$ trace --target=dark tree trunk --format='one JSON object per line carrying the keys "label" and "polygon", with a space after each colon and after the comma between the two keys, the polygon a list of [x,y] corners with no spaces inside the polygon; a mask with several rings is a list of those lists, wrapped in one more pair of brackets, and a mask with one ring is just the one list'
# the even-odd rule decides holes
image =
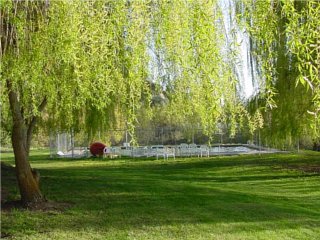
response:
{"label": "dark tree trunk", "polygon": [[[42,195],[39,186],[39,176],[38,172],[32,169],[28,160],[30,147],[33,131],[37,121],[37,116],[32,116],[25,119],[17,91],[12,85],[10,80],[8,78],[6,81],[10,106],[10,110],[12,114],[13,127],[12,128],[12,144],[15,156],[16,174],[20,191],[22,203],[28,206],[32,205],[34,203],[45,201],[45,199]],[[0,43],[0,57],[4,56],[9,50],[18,57],[19,51],[15,51],[19,47],[17,43],[18,39],[17,27],[12,19],[15,19],[19,11],[25,11],[26,20],[37,25],[38,22],[46,17],[46,13],[49,6],[49,0],[43,1],[35,1],[27,5],[22,1],[12,1],[12,10],[5,11],[1,9],[0,14],[0,31],[3,32]],[[47,102],[45,97],[38,108],[39,113],[43,110]],[[37,31],[37,29],[28,28],[26,31]]]}
{"label": "dark tree trunk", "polygon": [[38,172],[32,169],[28,160],[32,129],[35,124],[35,122],[28,126],[24,120],[17,94],[12,88],[11,83],[7,80],[8,93],[13,122],[12,133],[12,144],[15,156],[16,174],[18,182],[21,198],[22,203],[26,206],[32,206],[33,204],[45,201],[45,199],[41,193],[39,185],[39,180],[40,178]]}
{"label": "dark tree trunk", "polygon": [[21,196],[21,200],[25,205],[29,205],[34,203],[43,201],[44,199],[41,193],[39,186],[39,175],[36,170],[32,170],[28,160],[28,154],[29,150],[27,149],[26,142],[27,135],[25,134],[26,130],[23,122],[19,121],[14,123],[12,131],[12,143],[15,157],[16,173],[20,191]]}

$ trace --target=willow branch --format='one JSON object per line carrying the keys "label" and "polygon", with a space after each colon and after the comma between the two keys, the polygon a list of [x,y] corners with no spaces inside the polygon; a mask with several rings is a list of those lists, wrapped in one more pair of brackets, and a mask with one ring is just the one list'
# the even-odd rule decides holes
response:
{"label": "willow branch", "polygon": [[[38,116],[32,116],[31,119],[30,123],[28,124],[27,135],[27,142],[26,147],[27,145],[27,151],[29,152],[30,147],[31,143],[32,135],[33,131],[38,119]],[[45,108],[47,104],[47,99],[45,96],[41,103],[38,107],[38,112],[41,113]]]}

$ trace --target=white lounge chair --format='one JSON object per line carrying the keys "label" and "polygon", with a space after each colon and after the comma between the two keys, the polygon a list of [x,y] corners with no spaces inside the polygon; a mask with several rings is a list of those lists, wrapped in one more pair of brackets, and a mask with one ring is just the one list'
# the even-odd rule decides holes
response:
{"label": "white lounge chair", "polygon": [[207,145],[200,145],[200,147],[198,153],[198,157],[201,156],[201,157],[206,156],[204,157],[209,157],[210,155],[209,149]]}
{"label": "white lounge chair", "polygon": [[198,155],[199,150],[198,152],[198,146],[195,144],[193,143],[188,145],[189,149],[189,156],[194,156]]}
{"label": "white lounge chair", "polygon": [[179,156],[190,156],[190,153],[188,144],[184,143],[182,143],[178,146],[178,150]]}
{"label": "white lounge chair", "polygon": [[163,156],[164,159],[168,159],[169,157],[170,156],[175,158],[175,149],[170,147],[166,147],[162,145],[152,145],[148,150],[147,157],[155,156],[158,160],[159,156]]}

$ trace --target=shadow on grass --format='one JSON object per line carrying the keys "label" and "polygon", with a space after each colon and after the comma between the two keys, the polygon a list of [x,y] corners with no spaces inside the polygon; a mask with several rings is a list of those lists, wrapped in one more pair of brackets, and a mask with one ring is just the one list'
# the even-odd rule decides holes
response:
{"label": "shadow on grass", "polygon": [[[141,228],[145,226],[156,226],[190,224],[212,224],[237,223],[254,224],[265,223],[262,227],[272,230],[275,226],[285,228],[311,227],[320,228],[320,208],[319,204],[320,196],[315,194],[319,186],[319,175],[302,174],[296,171],[281,171],[273,169],[274,166],[281,167],[283,163],[294,161],[290,157],[279,160],[273,155],[261,157],[249,156],[202,159],[195,159],[168,161],[161,160],[152,162],[148,159],[128,161],[122,159],[112,160],[113,165],[96,166],[92,165],[80,167],[76,165],[79,160],[61,159],[56,160],[58,165],[60,161],[69,162],[73,160],[76,166],[56,169],[41,169],[42,179],[42,189],[49,199],[60,201],[70,201],[75,204],[67,213],[52,215],[34,213],[29,219],[28,227],[37,231],[41,229],[52,231],[52,229],[73,230],[77,228],[88,228],[103,231],[110,228],[123,229]],[[305,181],[309,181],[310,192],[305,192],[306,186]],[[2,228],[11,228],[6,223]],[[299,163],[300,159],[294,162]]]}
{"label": "shadow on grass", "polygon": [[[71,168],[52,171],[44,170],[46,190],[50,196],[56,194],[64,200],[71,200],[76,203],[75,211],[81,214],[74,219],[79,225],[93,228],[111,226],[118,228],[130,226],[157,225],[199,223],[255,222],[284,220],[293,223],[299,221],[303,224],[309,224],[320,217],[319,206],[312,206],[319,198],[306,201],[298,195],[290,198],[286,197],[285,193],[275,196],[274,192],[278,190],[276,185],[271,193],[262,189],[267,181],[275,181],[281,184],[282,189],[288,187],[288,194],[292,195],[296,191],[303,190],[304,186],[297,186],[293,189],[291,188],[295,181],[303,181],[307,178],[319,178],[319,175],[303,175],[293,172],[278,174],[270,169],[266,171],[254,172],[251,176],[243,175],[227,176],[216,173],[219,169],[236,165],[245,167],[260,166],[260,162],[249,161],[242,164],[236,161],[225,162],[225,158],[213,160],[197,160],[197,162],[183,163],[163,163],[156,165],[149,164],[140,166],[125,166],[119,167],[113,166],[99,167]],[[259,184],[252,190],[250,184]],[[90,212],[90,216],[86,217],[83,212]],[[316,226],[320,227],[319,221]],[[102,223],[96,225],[97,221]]]}

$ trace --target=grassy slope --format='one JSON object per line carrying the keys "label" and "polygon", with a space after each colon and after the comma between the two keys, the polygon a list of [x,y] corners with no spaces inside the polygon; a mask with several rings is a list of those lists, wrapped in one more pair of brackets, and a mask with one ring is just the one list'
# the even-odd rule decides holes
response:
{"label": "grassy slope", "polygon": [[[313,173],[306,173],[286,168],[291,166],[320,164],[320,155],[308,153],[297,155],[289,154],[253,156],[217,157],[206,159],[191,158],[162,160],[136,159],[98,160],[50,160],[40,152],[34,152],[32,159],[32,166],[39,169],[42,176],[42,191],[51,200],[73,202],[73,206],[63,213],[51,212],[44,213],[17,210],[2,213],[2,231],[17,239],[233,239],[319,239],[320,233],[320,175]],[[1,161],[12,162],[12,157],[3,153]],[[10,192],[15,196],[17,190],[15,186]]]}

